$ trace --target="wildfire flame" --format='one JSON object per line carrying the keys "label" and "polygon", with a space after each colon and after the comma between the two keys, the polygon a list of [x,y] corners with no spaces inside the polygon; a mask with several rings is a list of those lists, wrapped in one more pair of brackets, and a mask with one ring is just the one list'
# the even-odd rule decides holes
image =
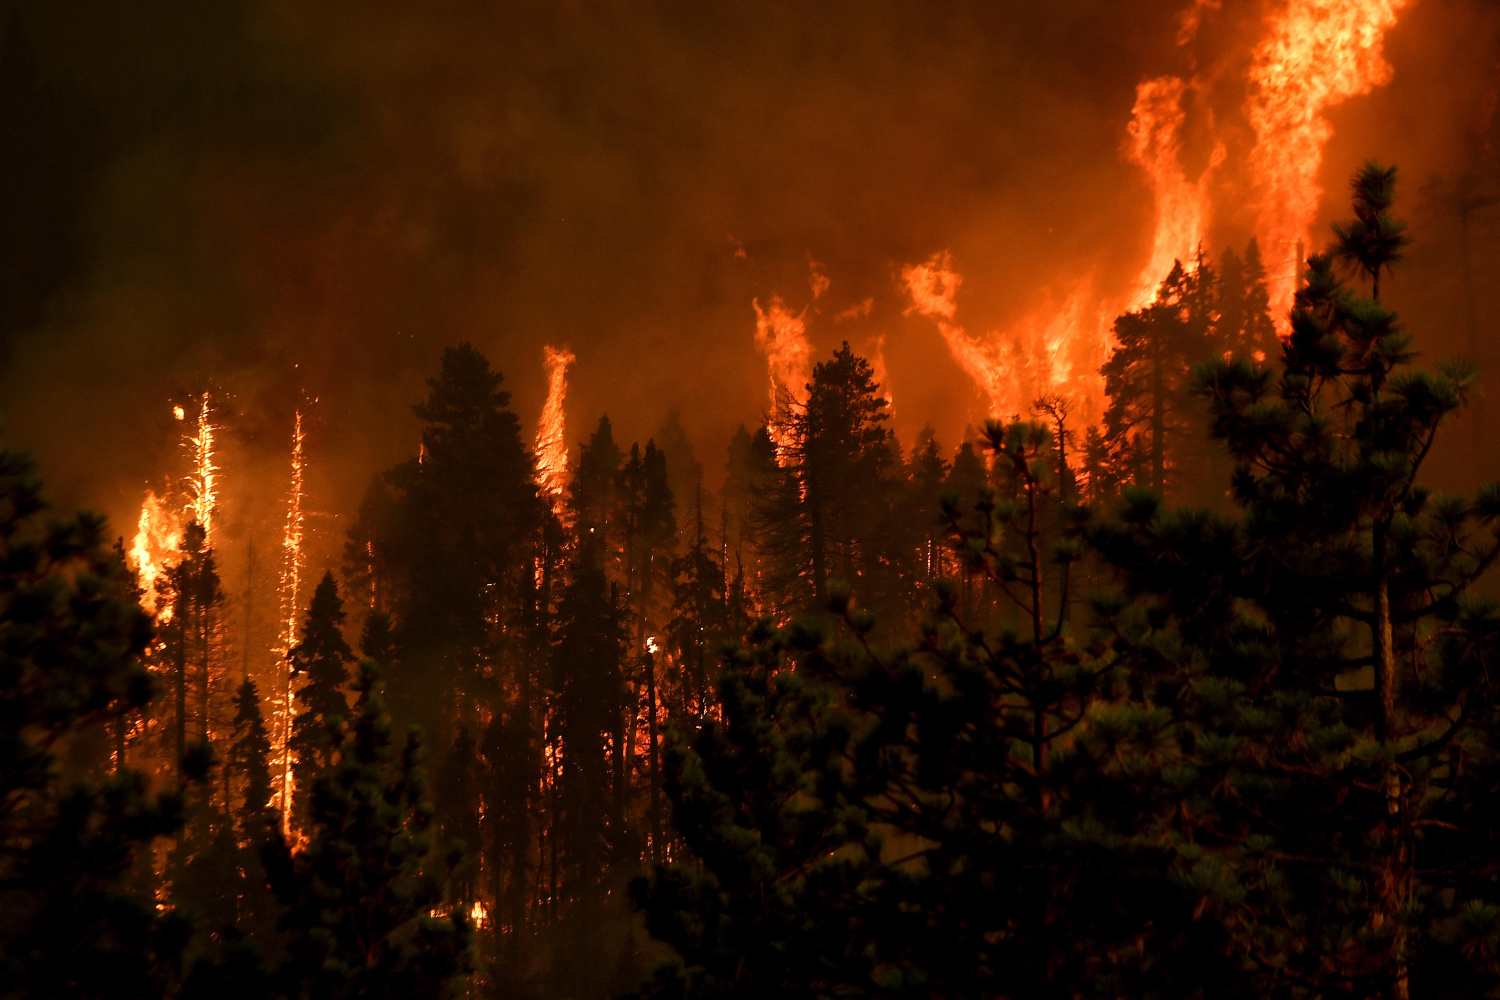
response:
{"label": "wildfire flame", "polygon": [[[280,619],[278,652],[282,661],[297,643],[297,620],[301,573],[304,567],[303,541],[304,533],[304,436],[300,411],[295,416],[291,458],[291,482],[283,541],[283,560],[280,584]],[[292,714],[291,672],[282,662],[281,669],[283,678],[278,729],[282,752],[282,812],[283,834],[289,834],[293,789],[289,743]]]}
{"label": "wildfire flame", "polygon": [[210,418],[210,395],[205,392],[202,396],[197,425],[197,434],[188,438],[187,442],[193,453],[194,471],[191,480],[193,517],[204,530],[206,547],[211,547],[213,532],[213,516],[217,506],[218,489],[217,484],[217,473],[219,469],[215,462],[214,443],[214,428]]}
{"label": "wildfire flame", "polygon": [[943,250],[923,264],[904,267],[900,275],[912,305],[906,310],[935,320],[952,356],[989,400],[989,416],[1001,417],[1029,412],[1034,401],[1044,395],[1055,395],[1065,400],[1073,411],[1092,416],[1102,395],[1102,381],[1097,373],[1109,350],[1107,313],[1093,302],[1086,286],[1076,290],[1060,305],[1034,311],[1005,332],[993,331],[980,340],[954,321],[957,310],[956,296],[963,279],[953,268],[951,253]]}
{"label": "wildfire flame", "polygon": [[548,378],[548,393],[537,432],[535,447],[538,475],[544,490],[553,497],[561,496],[566,484],[568,453],[565,432],[565,402],[567,390],[567,371],[577,358],[567,347],[555,348],[547,345],[544,349],[544,365]]}
{"label": "wildfire flame", "polygon": [[770,384],[769,429],[779,455],[788,444],[782,419],[811,378],[811,350],[806,334],[805,311],[793,313],[778,295],[772,295],[767,308],[762,309],[758,298],[751,301],[756,314],[755,344],[767,358]]}
{"label": "wildfire flame", "polygon": [[[143,608],[153,616],[157,615],[157,598],[155,582],[163,573],[181,561],[180,545],[183,531],[180,519],[165,507],[155,493],[148,491],[138,521],[138,530],[129,554],[129,562],[135,570],[142,591],[140,602]],[[160,621],[170,620],[171,608],[169,604],[161,609]]]}
{"label": "wildfire flame", "polygon": [[1409,0],[1289,0],[1284,10],[1272,19],[1269,32],[1253,52],[1246,114],[1257,139],[1249,160],[1260,185],[1256,226],[1256,239],[1273,261],[1287,259],[1286,265],[1268,267],[1267,283],[1272,316],[1280,318],[1288,311],[1297,281],[1294,246],[1307,243],[1322,193],[1317,181],[1323,149],[1333,131],[1323,112],[1351,97],[1363,95],[1390,80],[1393,71],[1382,55],[1383,38]]}
{"label": "wildfire flame", "polygon": [[[1182,163],[1183,99],[1196,84],[1171,75],[1140,82],[1128,129],[1127,155],[1148,176],[1156,211],[1151,255],[1125,300],[1092,299],[1083,283],[1059,306],[1047,302],[1004,332],[975,337],[955,322],[957,290],[962,281],[945,250],[923,264],[903,268],[901,275],[913,312],[934,319],[953,357],[989,400],[992,417],[1023,413],[1042,395],[1057,395],[1084,421],[1096,420],[1104,397],[1098,369],[1109,353],[1113,315],[1149,304],[1175,260],[1188,261],[1205,236],[1211,202],[1209,185],[1227,150],[1217,142],[1202,175],[1190,181]],[[1409,0],[1288,0],[1253,53],[1246,113],[1256,138],[1249,165],[1258,190],[1256,232],[1260,247],[1293,255],[1293,247],[1307,242],[1322,192],[1316,182],[1324,145],[1332,133],[1323,111],[1388,81],[1392,72],[1382,55],[1383,38]],[[1296,284],[1295,266],[1273,267],[1267,279],[1272,316],[1285,316]],[[1218,8],[1214,0],[1198,0],[1180,22],[1179,44],[1192,38],[1205,11]]]}
{"label": "wildfire flame", "polygon": [[767,307],[763,309],[758,298],[751,300],[756,316],[755,346],[767,357],[769,381],[768,431],[780,457],[790,444],[785,420],[812,378],[812,352],[806,329],[806,311],[830,288],[831,280],[820,263],[809,258],[809,286],[812,296],[808,304],[795,314],[778,295],[772,294]]}
{"label": "wildfire flame", "polygon": [[1128,150],[1131,160],[1146,172],[1157,208],[1152,254],[1139,279],[1128,309],[1138,309],[1152,302],[1161,281],[1168,275],[1175,260],[1186,260],[1202,240],[1208,208],[1208,184],[1215,169],[1222,163],[1227,153],[1222,143],[1216,144],[1206,169],[1195,183],[1188,180],[1181,161],[1181,135],[1186,116],[1181,101],[1189,86],[1179,77],[1166,76],[1140,82],[1137,87],[1137,95],[1127,131],[1131,141]]}

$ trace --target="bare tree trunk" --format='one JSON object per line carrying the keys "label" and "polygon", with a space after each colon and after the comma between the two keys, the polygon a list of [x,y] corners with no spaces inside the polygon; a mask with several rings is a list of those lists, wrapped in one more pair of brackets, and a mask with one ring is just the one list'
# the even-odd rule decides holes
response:
{"label": "bare tree trunk", "polygon": [[646,680],[648,707],[647,711],[648,721],[650,783],[650,812],[649,816],[652,862],[659,864],[661,860],[660,784],[655,656],[654,652],[649,651],[645,653]]}
{"label": "bare tree trunk", "polygon": [[[1377,522],[1372,533],[1374,572],[1374,620],[1372,626],[1372,640],[1377,708],[1376,737],[1383,743],[1393,743],[1398,737],[1395,721],[1396,663],[1387,566],[1387,525]],[[1404,905],[1409,878],[1400,773],[1393,761],[1385,766],[1384,785],[1388,820],[1396,846],[1378,877],[1378,903],[1371,923],[1378,930],[1389,920],[1396,921]],[[1394,931],[1388,996],[1393,1000],[1406,1000],[1409,995],[1404,928],[1397,926]]]}

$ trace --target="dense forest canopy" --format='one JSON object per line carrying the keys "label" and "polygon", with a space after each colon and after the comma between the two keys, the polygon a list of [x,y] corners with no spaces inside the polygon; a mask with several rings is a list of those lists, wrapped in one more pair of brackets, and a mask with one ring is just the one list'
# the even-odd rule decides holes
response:
{"label": "dense forest canopy", "polygon": [[49,521],[29,459],[7,450],[1,466],[0,664],[5,996],[537,996],[572,997],[948,996],[1483,995],[1500,986],[1500,888],[1494,883],[1497,694],[1487,666],[1500,638],[1498,605],[1480,595],[1500,550],[1500,484],[1467,499],[1430,492],[1421,473],[1440,433],[1473,397],[1476,367],[1456,360],[1418,368],[1416,342],[1380,297],[1411,244],[1394,209],[1398,171],[1371,162],[1352,179],[1353,214],[1307,262],[1282,339],[1276,336],[1255,248],[1175,262],[1149,303],[1121,315],[1103,372],[1110,407],[1070,456],[1067,402],[1050,396],[951,451],[930,434],[908,454],[886,425],[888,402],[869,362],[844,343],[759,428],[734,435],[723,491],[710,504],[699,469],[679,496],[666,447],[618,442],[607,417],[587,436],[562,492],[549,490],[490,361],[469,343],[448,349],[415,412],[425,422],[419,456],[376,474],[351,525],[341,573],[325,572],[294,619],[275,690],[262,691],[232,644],[211,533],[196,517],[148,588],[93,515]]}

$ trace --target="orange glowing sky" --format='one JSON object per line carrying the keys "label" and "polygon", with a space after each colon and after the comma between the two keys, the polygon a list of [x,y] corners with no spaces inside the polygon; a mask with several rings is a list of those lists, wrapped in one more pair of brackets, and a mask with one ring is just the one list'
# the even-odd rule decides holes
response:
{"label": "orange glowing sky", "polygon": [[[1338,211],[1346,176],[1369,155],[1399,163],[1418,247],[1390,294],[1441,350],[1462,340],[1452,329],[1452,221],[1422,206],[1427,178],[1491,169],[1500,12],[1477,0],[1076,3],[826,3],[815,18],[789,0],[740,8],[524,3],[491,10],[457,2],[398,7],[257,0],[226,6],[167,0],[135,9],[88,0],[82,20],[41,4],[18,11],[7,43],[30,56],[0,62],[20,100],[0,113],[29,158],[0,184],[13,223],[0,380],[10,439],[38,450],[55,498],[99,507],[133,535],[146,493],[185,473],[174,404],[193,414],[205,389],[220,405],[216,524],[231,581],[252,536],[271,549],[284,527],[288,442],[299,409],[306,435],[308,575],[337,559],[344,527],[370,476],[416,450],[415,403],[446,344],[473,340],[504,374],[518,414],[555,467],[607,411],[621,440],[645,440],[677,414],[712,490],[735,426],[755,423],[843,339],[881,364],[903,442],[930,423],[949,448],[986,416],[1024,411],[1041,390],[1060,391],[1087,420],[1099,413],[1098,371],[1114,314],[1147,296],[1171,261],[1201,241],[1211,254],[1258,236],[1278,282],[1290,282],[1297,239],[1315,242]],[[564,389],[543,348],[570,350]],[[564,418],[560,444],[546,433],[549,394]],[[1492,268],[1496,254],[1476,243],[1476,266]]]}

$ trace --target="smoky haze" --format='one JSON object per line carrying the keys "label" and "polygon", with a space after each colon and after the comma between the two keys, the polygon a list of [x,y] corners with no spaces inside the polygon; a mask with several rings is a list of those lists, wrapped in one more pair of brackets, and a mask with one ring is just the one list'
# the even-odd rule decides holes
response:
{"label": "smoky haze", "polygon": [[[898,269],[949,248],[964,277],[962,308],[972,329],[1000,326],[1081,278],[1120,293],[1149,256],[1154,209],[1145,180],[1121,152],[1137,82],[1168,73],[1197,79],[1184,154],[1195,177],[1216,137],[1243,149],[1243,72],[1266,9],[1258,3],[1201,4],[1198,35],[1180,46],[1183,3],[487,3],[440,0],[419,4],[245,0],[121,3],[11,1],[0,26],[0,182],[8,235],[0,249],[0,373],[7,440],[37,451],[54,500],[103,509],[128,536],[144,491],[185,470],[171,405],[207,389],[221,402],[225,537],[273,544],[294,410],[306,412],[312,570],[332,560],[368,477],[417,450],[416,402],[445,345],[470,340],[501,370],[529,434],[544,401],[543,344],[571,346],[568,440],[578,442],[607,411],[621,440],[645,440],[677,412],[712,488],[735,426],[756,424],[767,403],[765,360],[755,351],[753,299],[780,294],[794,310],[811,303],[810,261],[833,282],[806,314],[816,357],[845,340],[868,352],[881,334],[902,441],[930,422],[949,446],[985,416],[983,402],[927,320],[905,314]],[[1430,354],[1463,350],[1453,214],[1420,191],[1430,177],[1494,179],[1489,148],[1500,18],[1492,4],[1420,0],[1385,37],[1391,83],[1331,110],[1320,231],[1344,211],[1344,178],[1368,156],[1400,164],[1417,249],[1393,292]],[[1496,319],[1494,232],[1480,223],[1471,236],[1480,329]],[[1226,181],[1209,227],[1211,253],[1249,237],[1243,200]]]}

